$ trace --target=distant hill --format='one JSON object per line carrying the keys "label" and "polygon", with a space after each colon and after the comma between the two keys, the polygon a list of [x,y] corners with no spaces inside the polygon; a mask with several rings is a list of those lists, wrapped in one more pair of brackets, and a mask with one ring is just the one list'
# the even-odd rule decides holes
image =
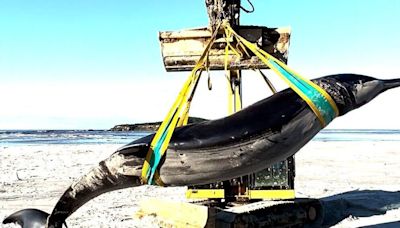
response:
{"label": "distant hill", "polygon": [[[117,125],[110,129],[109,131],[155,131],[160,127],[161,123],[162,122],[148,122],[150,123],[146,123],[128,124],[123,124]],[[189,117],[188,123],[197,123],[202,122],[208,120],[206,119],[195,117]]]}

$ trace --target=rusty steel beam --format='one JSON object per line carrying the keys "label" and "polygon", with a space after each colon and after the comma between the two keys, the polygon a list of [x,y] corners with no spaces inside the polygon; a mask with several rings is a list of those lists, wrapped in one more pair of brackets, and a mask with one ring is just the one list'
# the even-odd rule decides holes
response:
{"label": "rusty steel beam", "polygon": [[[211,31],[205,27],[198,29],[194,29],[171,32],[159,32],[159,38],[161,43],[162,57],[165,67],[167,71],[188,71],[192,70],[207,44],[207,42],[211,37]],[[240,26],[237,30],[240,35],[251,42],[256,43],[265,51],[282,61],[286,63],[287,59],[291,32],[289,28],[270,28],[259,26]],[[259,68],[260,69],[268,69],[256,56],[243,56],[239,57],[230,51],[228,60],[230,69],[238,70]],[[225,61],[225,40],[220,37],[215,43],[209,53],[209,64],[210,70],[223,70]]]}

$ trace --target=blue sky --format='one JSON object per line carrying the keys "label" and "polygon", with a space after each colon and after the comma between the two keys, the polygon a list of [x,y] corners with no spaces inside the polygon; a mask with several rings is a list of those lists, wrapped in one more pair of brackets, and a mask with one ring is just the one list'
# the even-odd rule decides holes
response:
{"label": "blue sky", "polygon": [[[79,128],[104,129],[120,123],[162,120],[186,76],[186,73],[166,73],[163,68],[157,34],[162,31],[204,26],[208,23],[203,0],[187,1],[90,1],[32,0],[28,1],[2,0],[0,7],[0,129],[21,129],[53,128],[64,129]],[[252,0],[256,10],[251,14],[242,13],[242,24],[273,26],[291,26],[292,34],[289,58],[289,65],[307,77],[312,78],[326,74],[347,72],[368,74],[380,78],[400,77],[399,58],[399,41],[400,1],[360,0],[347,1],[343,0],[328,1],[306,0],[302,1]],[[335,121],[330,127],[337,128],[400,128],[400,121],[394,120],[400,113],[397,103],[400,91],[392,91],[382,95],[365,107]],[[193,105],[193,115],[209,118],[217,118],[226,115],[226,90],[224,80],[217,75],[212,77],[215,90],[209,93],[203,80]],[[244,92],[244,102],[248,105],[266,96],[265,87],[261,86],[255,75],[245,73]],[[243,1],[245,8],[248,2]]]}

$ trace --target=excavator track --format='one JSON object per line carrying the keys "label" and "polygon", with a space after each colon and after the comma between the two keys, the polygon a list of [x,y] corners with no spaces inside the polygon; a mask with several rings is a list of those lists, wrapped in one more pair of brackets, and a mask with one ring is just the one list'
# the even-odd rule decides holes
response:
{"label": "excavator track", "polygon": [[321,223],[323,220],[323,215],[322,206],[319,200],[315,199],[294,199],[296,200],[280,201],[262,201],[241,205],[235,205],[222,210],[216,213],[215,220],[215,224],[205,227],[227,227],[231,228],[235,227],[303,227],[308,224],[314,226]]}

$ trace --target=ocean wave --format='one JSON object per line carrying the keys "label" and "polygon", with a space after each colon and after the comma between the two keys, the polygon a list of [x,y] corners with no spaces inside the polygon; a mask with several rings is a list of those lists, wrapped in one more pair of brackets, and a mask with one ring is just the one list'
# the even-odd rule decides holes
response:
{"label": "ocean wave", "polygon": [[313,141],[400,141],[400,130],[382,129],[383,130],[375,129],[349,129],[344,130],[336,129],[327,129],[322,131],[314,137]]}
{"label": "ocean wave", "polygon": [[119,133],[102,130],[55,130],[9,130],[7,131],[0,131],[0,145],[25,145],[48,144],[123,144],[128,143],[132,141],[141,137],[145,136],[151,132],[121,132]]}
{"label": "ocean wave", "polygon": [[[115,132],[103,130],[0,130],[0,145],[4,146],[21,145],[55,144],[125,144],[151,133],[152,132]],[[400,130],[358,129],[343,130],[339,129],[325,129],[314,137],[313,141],[400,141]]]}

